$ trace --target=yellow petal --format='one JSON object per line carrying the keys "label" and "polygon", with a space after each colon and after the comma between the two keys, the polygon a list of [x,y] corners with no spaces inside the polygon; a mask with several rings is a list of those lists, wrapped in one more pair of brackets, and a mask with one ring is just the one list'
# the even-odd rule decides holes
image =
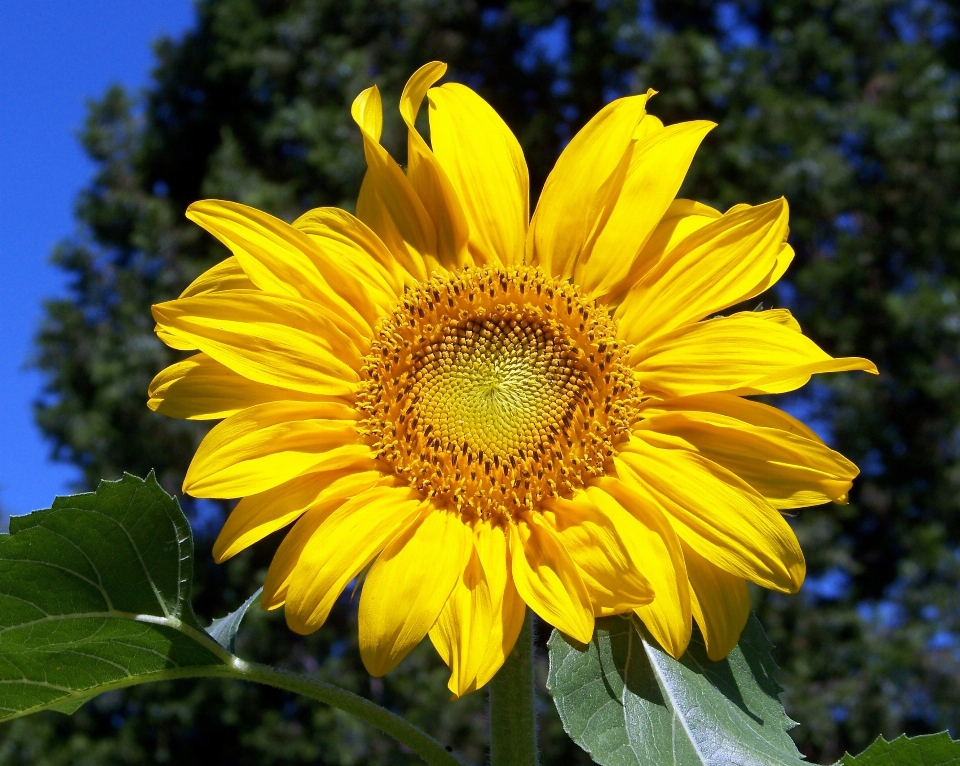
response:
{"label": "yellow petal", "polygon": [[729,471],[694,452],[673,445],[650,431],[642,431],[630,439],[615,460],[621,478],[633,482],[663,509],[679,537],[709,560],[729,572],[745,578],[765,587],[786,592],[796,592],[802,583],[805,572],[804,558],[795,534],[780,514],[752,488]]}
{"label": "yellow petal", "polygon": [[608,198],[598,210],[599,215],[578,259],[574,271],[574,279],[588,295],[599,299],[618,290],[631,270],[638,255],[673,202],[700,143],[715,124],[707,121],[694,121],[668,126],[637,141],[632,150],[629,166],[621,185],[612,184],[605,191]]}
{"label": "yellow petal", "polygon": [[[497,672],[513,649],[523,624],[526,607],[515,587],[509,571],[510,563],[507,542],[502,528],[480,521],[474,527],[474,544],[476,553],[483,569],[483,575],[490,597],[491,610],[488,633],[484,636],[478,622],[471,622],[475,629],[467,636],[462,624],[457,635],[464,635],[470,643],[470,672],[462,668],[455,679],[452,671],[448,688],[459,696],[484,686]],[[439,631],[439,621],[430,635],[438,651],[453,671],[451,660],[454,655],[452,645],[453,632],[447,627]],[[483,643],[486,647],[478,666],[473,665],[476,658],[472,653]],[[469,651],[461,646],[461,652]]]}
{"label": "yellow petal", "polygon": [[[243,498],[230,513],[214,544],[213,555],[217,563],[223,562],[277,530],[293,522],[307,511],[320,504],[329,504],[331,512],[346,500],[370,489],[384,478],[378,470],[359,470],[362,466],[334,471],[309,473],[295,478],[275,488]],[[368,467],[373,468],[374,464],[371,459]]]}
{"label": "yellow petal", "polygon": [[591,501],[614,521],[634,560],[642,562],[642,571],[653,587],[655,597],[652,603],[638,607],[634,610],[663,648],[677,659],[686,651],[692,633],[692,615],[689,585],[680,541],[665,515],[650,498],[643,495],[635,488],[613,477],[600,477],[587,490]]}
{"label": "yellow petal", "polygon": [[379,677],[393,669],[427,634],[438,618],[454,587],[466,568],[473,548],[473,533],[455,513],[446,510],[432,509],[425,514],[420,522],[409,525],[394,537],[373,564],[365,580],[359,606],[359,647],[364,665],[371,675]]}
{"label": "yellow petal", "polygon": [[487,684],[499,670],[513,650],[520,633],[526,614],[526,606],[515,585],[512,576],[507,576],[505,587],[499,608],[495,608],[486,652],[478,672],[475,688],[480,688]]}
{"label": "yellow petal", "polygon": [[850,371],[863,371],[873,374],[879,374],[875,364],[868,359],[853,357],[842,357],[812,362],[792,368],[774,370],[767,375],[754,380],[732,391],[739,395],[774,394],[796,390],[806,384],[814,374]]}
{"label": "yellow petal", "polygon": [[493,525],[486,521],[478,521],[474,528],[474,544],[482,566],[484,570],[484,575],[489,585],[494,606],[501,598],[508,583],[511,579],[510,575],[511,563],[509,551],[508,534],[502,527]]}
{"label": "yellow petal", "polygon": [[796,389],[805,384],[813,373],[833,371],[862,370],[876,374],[876,367],[868,360],[853,357],[833,359],[812,341],[783,322],[784,310],[762,312],[744,312],[683,327],[656,338],[650,345],[638,346],[631,351],[629,359],[636,369],[636,380],[645,392],[677,397],[712,392],[734,392],[739,394],[780,393]]}
{"label": "yellow petal", "polygon": [[484,686],[496,675],[515,646],[527,614],[527,608],[513,580],[513,576],[508,573],[507,580],[499,610],[493,612],[493,626],[490,631],[490,640],[487,644],[487,651],[477,676],[477,688]]}
{"label": "yellow petal", "polygon": [[458,698],[477,689],[477,678],[484,659],[491,636],[494,606],[491,591],[475,548],[471,543],[471,553],[469,561],[455,585],[437,620],[429,632],[430,639],[451,672],[447,687]]}
{"label": "yellow petal", "polygon": [[768,276],[744,296],[741,300],[745,300],[761,293],[778,282],[791,264],[795,255],[793,248],[788,243],[783,243],[778,253],[775,266]]}
{"label": "yellow petal", "polygon": [[283,605],[288,626],[297,633],[307,635],[322,626],[334,604],[349,582],[361,572],[398,532],[412,523],[420,513],[422,500],[416,491],[408,487],[375,487],[346,502],[331,513],[316,513],[317,508],[307,512],[287,535],[279,547],[265,579],[262,604],[268,609]]}
{"label": "yellow petal", "polygon": [[627,612],[653,600],[654,594],[649,581],[642,574],[637,562],[632,558],[615,525],[606,514],[592,503],[585,493],[580,492],[569,500],[557,497],[547,502],[542,517],[558,535],[564,547],[576,564],[593,603],[595,617]]}
{"label": "yellow petal", "polygon": [[185,351],[196,351],[197,347],[196,343],[188,338],[182,337],[173,330],[161,327],[160,325],[156,325],[154,331],[162,342],[173,349]]}
{"label": "yellow petal", "polygon": [[393,220],[388,209],[380,199],[376,175],[368,169],[362,182],[356,205],[357,218],[374,233],[387,249],[400,268],[400,273],[411,275],[410,282],[417,283],[427,278],[433,272],[432,263],[434,259],[430,256],[423,256],[408,246]]}
{"label": "yellow petal", "polygon": [[564,278],[572,277],[576,260],[594,224],[590,214],[596,196],[631,147],[634,132],[644,116],[646,102],[655,92],[651,90],[645,94],[618,99],[601,109],[574,137],[563,151],[546,181],[530,226],[527,262],[538,265],[549,275]]}
{"label": "yellow petal", "polygon": [[450,270],[463,263],[462,252],[467,244],[469,233],[469,226],[457,193],[443,168],[415,127],[415,122],[423,99],[430,87],[443,76],[447,65],[436,61],[424,65],[414,73],[408,81],[401,96],[400,107],[401,114],[408,128],[408,160],[407,177],[434,223],[437,231],[437,253],[440,263]]}
{"label": "yellow petal", "polygon": [[[802,334],[802,330],[799,324],[788,309],[772,309],[764,311],[740,312],[744,315],[757,317],[764,321],[772,322],[790,330],[798,334]],[[739,314],[735,314],[732,316],[739,316]]]}
{"label": "yellow petal", "polygon": [[361,131],[368,168],[357,204],[357,216],[374,231],[407,271],[419,279],[424,279],[436,266],[437,235],[435,226],[412,186],[395,161],[378,142],[382,125],[382,108],[378,89],[374,86],[362,92],[354,101],[351,113]]}
{"label": "yellow petal", "polygon": [[[414,284],[416,279],[406,271],[372,229],[358,218],[343,210],[332,207],[313,208],[295,220],[293,225],[317,243],[319,247],[332,250],[336,256],[344,259],[354,267],[368,273],[370,282],[375,284],[383,279],[384,290],[398,296],[402,294],[404,286]],[[373,265],[364,264],[363,261],[373,261]]]}
{"label": "yellow petal", "polygon": [[361,442],[356,426],[357,413],[351,405],[336,403],[271,402],[246,409],[215,426],[202,441],[188,469],[183,486],[185,492],[196,497],[217,498],[232,498],[263,492],[310,470],[334,470],[368,460],[372,455],[369,448]]}
{"label": "yellow petal", "polygon": [[859,472],[855,465],[820,441],[776,428],[759,427],[719,414],[678,411],[652,417],[638,425],[637,431],[652,431],[677,437],[704,457],[732,472],[756,490],[774,507],[780,509],[795,508],[835,501],[845,496]]}
{"label": "yellow petal", "polygon": [[455,82],[428,90],[430,131],[433,152],[457,193],[469,226],[469,248],[475,263],[517,265],[522,262],[529,215],[529,184],[527,168],[520,146],[513,134],[493,108],[469,88]]}
{"label": "yellow petal", "polygon": [[819,437],[803,423],[780,409],[758,402],[725,393],[716,393],[686,397],[660,402],[653,402],[643,408],[643,414],[648,417],[665,412],[682,411],[695,414],[696,418],[707,419],[713,414],[742,421],[756,427],[782,430],[822,443]]}
{"label": "yellow petal", "polygon": [[502,529],[481,521],[476,524],[474,531],[474,553],[464,575],[455,587],[442,612],[429,634],[436,649],[451,670],[448,687],[455,696],[459,697],[483,687],[498,671],[514,647],[523,624],[526,607],[518,592],[508,571],[509,562],[505,537]]}
{"label": "yellow petal", "polygon": [[167,302],[152,307],[154,318],[161,327],[192,343],[215,360],[247,379],[273,386],[329,396],[350,396],[354,392],[361,360],[360,351],[330,320],[317,305],[304,300],[267,295],[258,291],[234,291]]}
{"label": "yellow petal", "polygon": [[594,625],[593,611],[589,595],[577,568],[558,536],[533,513],[526,519],[510,525],[511,534],[510,545],[513,580],[519,593],[528,606],[545,621],[581,643],[590,642]]}
{"label": "yellow petal", "polygon": [[[379,145],[383,126],[382,102],[379,90],[376,86],[371,86],[358,95],[351,106],[351,116],[360,129],[363,137],[368,139]],[[365,145],[365,154],[368,149]]]}
{"label": "yellow petal", "polygon": [[475,546],[484,569],[485,577],[490,588],[493,607],[491,631],[486,654],[478,673],[477,688],[482,687],[493,677],[513,649],[523,625],[526,607],[515,586],[511,571],[512,566],[506,529],[480,521],[475,527]]}
{"label": "yellow petal", "polygon": [[320,504],[314,506],[301,515],[289,532],[282,539],[273,558],[265,578],[261,600],[262,609],[271,610],[284,606],[290,583],[300,558],[307,545],[311,543],[318,528],[340,508],[346,506],[350,509],[355,509],[366,503],[371,493],[392,488],[375,488],[359,495],[351,500]]}
{"label": "yellow petal", "polygon": [[[647,274],[670,251],[689,236],[721,216],[720,211],[698,202],[686,199],[679,198],[674,200],[661,219],[656,228],[635,258],[629,270],[617,288],[610,291],[603,301],[609,306],[618,306],[625,298],[629,290]],[[646,118],[641,124],[647,122]]]}
{"label": "yellow petal", "polygon": [[768,277],[777,264],[777,257],[787,232],[788,210],[784,199],[725,215],[700,228],[677,245],[631,290],[618,310],[620,337],[632,344],[646,343],[652,338],[701,319],[739,302]]}
{"label": "yellow petal", "polygon": [[178,296],[182,298],[192,297],[230,290],[245,289],[257,289],[256,285],[250,280],[236,256],[230,256],[201,274]]}
{"label": "yellow petal", "polygon": [[[637,125],[632,135],[633,141],[644,141],[653,134],[664,129],[664,123],[654,115],[646,114]],[[648,93],[656,94],[656,91],[648,90]]]}
{"label": "yellow petal", "polygon": [[206,355],[201,353],[166,368],[155,376],[148,389],[149,400],[147,404],[150,409],[168,417],[199,420],[225,418],[251,406],[271,401],[286,400],[316,401],[320,399],[318,395],[290,390],[251,381],[235,373]]}
{"label": "yellow petal", "polygon": [[[399,266],[373,231],[350,214],[336,208],[316,208],[304,214],[292,224],[293,228],[304,234],[313,246],[308,254],[319,272],[333,291],[356,310],[367,324],[362,330],[367,336],[371,334],[383,316],[392,311],[403,288],[403,282],[394,276]],[[390,267],[380,264],[385,258]]]}
{"label": "yellow petal", "polygon": [[750,614],[750,596],[745,580],[730,574],[712,564],[689,546],[684,544],[683,548],[691,589],[693,614],[704,636],[708,657],[715,662],[723,659],[737,644]]}
{"label": "yellow petal", "polygon": [[[281,296],[306,299],[321,305],[330,319],[359,346],[370,336],[379,314],[362,315],[356,307],[366,304],[356,298],[364,291],[341,276],[333,262],[313,244],[310,238],[289,224],[257,209],[234,202],[215,200],[204,200],[190,204],[186,216],[204,228],[229,247],[251,280],[260,290]],[[334,280],[339,290],[331,286],[330,280]]]}

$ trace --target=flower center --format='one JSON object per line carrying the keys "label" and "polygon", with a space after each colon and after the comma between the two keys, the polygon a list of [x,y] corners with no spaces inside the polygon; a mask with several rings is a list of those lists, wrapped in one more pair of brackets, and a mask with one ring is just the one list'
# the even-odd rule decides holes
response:
{"label": "flower center", "polygon": [[385,318],[365,362],[358,405],[365,415],[361,428],[390,469],[428,496],[457,509],[465,517],[509,516],[537,508],[543,499],[557,495],[567,496],[603,471],[615,443],[626,434],[637,402],[637,392],[624,362],[625,348],[615,338],[615,323],[601,307],[583,298],[571,284],[547,278],[535,269],[479,268],[432,280],[408,291],[392,316]]}

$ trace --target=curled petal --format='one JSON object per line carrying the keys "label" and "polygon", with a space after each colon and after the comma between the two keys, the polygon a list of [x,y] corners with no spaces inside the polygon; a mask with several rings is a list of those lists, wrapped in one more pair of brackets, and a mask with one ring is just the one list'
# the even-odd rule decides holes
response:
{"label": "curled petal", "polygon": [[415,124],[421,103],[428,90],[446,72],[446,65],[440,62],[429,62],[416,71],[408,81],[401,96],[400,111],[408,129],[408,160],[407,177],[436,226],[437,236],[438,259],[444,267],[451,269],[464,264],[464,252],[469,236],[469,226],[460,199],[445,170],[417,130]]}
{"label": "curled petal", "polygon": [[374,231],[409,273],[418,279],[423,279],[437,267],[437,232],[433,222],[407,178],[394,160],[379,142],[382,125],[382,110],[379,90],[374,86],[362,92],[354,101],[351,112],[361,131],[368,168],[357,203],[357,216]]}
{"label": "curled petal", "polygon": [[461,574],[439,616],[429,633],[432,642],[451,671],[448,687],[453,694],[459,697],[478,689],[478,678],[492,633],[494,618],[494,597],[475,548],[471,544],[471,554],[467,565]]}
{"label": "curled petal", "polygon": [[482,687],[496,674],[514,647],[523,623],[526,608],[507,569],[509,562],[503,529],[480,521],[475,528],[474,548],[469,563],[429,634],[432,642],[451,671],[448,688],[458,698]]}
{"label": "curled petal", "polygon": [[513,650],[522,628],[526,613],[526,605],[520,595],[511,576],[507,578],[499,609],[495,608],[486,652],[477,675],[476,688],[480,688],[490,681],[502,666],[508,656]]}

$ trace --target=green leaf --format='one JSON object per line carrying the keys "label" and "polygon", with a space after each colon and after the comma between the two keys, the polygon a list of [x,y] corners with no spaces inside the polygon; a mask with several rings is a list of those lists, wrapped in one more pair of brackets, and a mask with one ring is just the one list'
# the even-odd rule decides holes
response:
{"label": "green leaf", "polygon": [[263,590],[261,586],[236,610],[221,618],[214,619],[210,626],[206,629],[207,633],[216,640],[219,645],[231,653],[235,651],[235,641],[240,624],[248,610],[254,603],[258,603]]}
{"label": "green leaf", "polygon": [[68,715],[71,715],[81,708],[85,703],[94,698],[97,694],[68,699],[67,701],[51,705],[48,709]]}
{"label": "green leaf", "polygon": [[772,647],[755,617],[751,616],[738,645],[725,660],[714,663],[707,658],[702,639],[696,634],[687,652],[678,662],[663,651],[635,617],[611,617],[597,620],[594,638],[588,646],[579,645],[555,630],[549,641],[550,665],[548,685],[568,735],[601,766],[779,766],[795,766],[803,761],[787,731],[797,725],[786,716],[778,697],[781,690],[773,675],[776,668],[769,651]]}
{"label": "green leaf", "polygon": [[432,766],[464,766],[443,745],[397,715],[353,693],[324,682],[239,659],[223,647],[232,645],[242,617],[261,593],[255,593],[237,611],[211,624],[209,634],[201,628],[191,604],[193,545],[190,527],[176,500],[161,490],[152,472],[145,481],[129,475],[116,482],[101,482],[96,492],[57,499],[50,509],[11,519],[9,535],[0,535],[0,721],[47,709],[71,715],[89,699],[105,691],[157,680],[197,677],[235,678],[265,684],[329,704],[377,727],[411,749]]}
{"label": "green leaf", "polygon": [[116,482],[102,482],[96,492],[57,498],[50,509],[10,519],[11,534],[0,536],[0,721],[48,708],[71,714],[88,699],[104,691],[143,682],[196,675],[200,668],[228,665],[233,658],[202,630],[190,604],[193,546],[189,525],[176,501],[161,489],[152,473],[145,481],[129,475]]}
{"label": "green leaf", "polygon": [[947,732],[906,738],[905,734],[889,742],[880,737],[864,751],[856,756],[846,755],[834,766],[960,766],[960,742],[952,740]]}

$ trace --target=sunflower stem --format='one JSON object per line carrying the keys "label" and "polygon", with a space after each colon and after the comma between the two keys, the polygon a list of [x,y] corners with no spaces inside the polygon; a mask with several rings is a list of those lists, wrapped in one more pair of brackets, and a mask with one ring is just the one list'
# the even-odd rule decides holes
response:
{"label": "sunflower stem", "polygon": [[515,647],[490,683],[491,766],[537,766],[539,762],[535,710],[533,655],[533,615],[528,609]]}
{"label": "sunflower stem", "polygon": [[455,756],[451,750],[406,720],[366,699],[334,685],[260,664],[247,662],[235,658],[232,667],[220,668],[208,673],[198,673],[198,675],[216,675],[242,679],[267,685],[301,695],[324,703],[350,714],[382,731],[417,754],[430,766],[464,766],[464,762]]}

